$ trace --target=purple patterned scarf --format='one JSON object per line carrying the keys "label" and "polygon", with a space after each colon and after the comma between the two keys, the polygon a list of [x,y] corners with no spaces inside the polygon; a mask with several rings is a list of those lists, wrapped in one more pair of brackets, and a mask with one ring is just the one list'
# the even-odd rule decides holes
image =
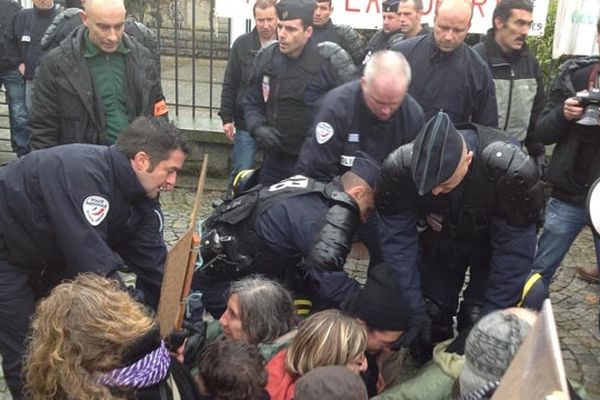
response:
{"label": "purple patterned scarf", "polygon": [[121,368],[112,370],[101,375],[96,381],[97,384],[112,387],[133,387],[138,388],[149,387],[157,384],[166,377],[170,364],[170,358],[169,353],[165,346],[164,341],[161,340],[160,346],[153,351],[147,354],[136,362],[128,366]]}

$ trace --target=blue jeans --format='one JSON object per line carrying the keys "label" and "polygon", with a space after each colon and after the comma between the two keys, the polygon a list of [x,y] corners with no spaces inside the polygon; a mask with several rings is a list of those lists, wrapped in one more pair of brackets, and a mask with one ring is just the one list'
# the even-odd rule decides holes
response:
{"label": "blue jeans", "polygon": [[236,129],[233,142],[232,161],[232,171],[229,178],[229,182],[230,186],[239,171],[249,169],[253,166],[255,156],[256,146],[254,139],[251,137],[249,132],[244,130]]}
{"label": "blue jeans", "polygon": [[23,77],[16,68],[0,74],[0,84],[3,84],[6,90],[6,98],[8,105],[12,147],[17,156],[21,157],[29,152],[29,132],[27,124],[28,114],[25,99],[25,82]]}
{"label": "blue jeans", "polygon": [[[547,204],[544,226],[542,234],[538,242],[538,247],[536,257],[534,261],[534,270],[541,273],[544,281],[548,287],[556,270],[564,258],[573,242],[577,236],[586,226],[590,226],[591,222],[586,210],[584,207],[578,207],[555,198],[551,197]],[[600,269],[600,237],[594,234],[594,241],[597,265]]]}

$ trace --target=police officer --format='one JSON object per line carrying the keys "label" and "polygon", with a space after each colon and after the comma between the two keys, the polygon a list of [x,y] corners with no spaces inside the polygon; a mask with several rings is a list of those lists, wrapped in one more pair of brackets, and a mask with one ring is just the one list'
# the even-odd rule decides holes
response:
{"label": "police officer", "polygon": [[[401,286],[410,293],[411,305],[418,313],[426,304],[433,323],[433,338],[436,342],[453,337],[453,317],[458,307],[458,297],[464,282],[466,269],[470,267],[470,280],[459,314],[459,330],[471,326],[481,313],[516,305],[521,300],[522,288],[530,272],[536,247],[536,229],[535,224],[544,202],[543,189],[535,163],[516,145],[508,142],[503,132],[474,124],[458,125],[456,129],[447,114],[440,112],[426,124],[413,143],[403,145],[390,154],[383,165],[381,182],[378,186],[377,208],[383,219],[382,237],[384,258],[400,271]],[[417,260],[420,245],[422,258]]]}
{"label": "police officer", "polygon": [[137,275],[137,287],[143,292],[145,302],[152,307],[157,307],[166,253],[166,247],[162,237],[162,216],[158,199],[160,192],[172,190],[187,153],[187,147],[175,126],[157,118],[142,117],[133,121],[127,130],[120,135],[116,145],[110,147],[78,144],[65,145],[33,153],[6,166],[0,172],[0,321],[0,349],[6,381],[14,399],[22,399],[21,358],[25,350],[24,341],[36,300],[63,279],[88,271],[118,279],[116,272],[125,265]]}
{"label": "police officer", "polygon": [[[259,185],[218,206],[203,226],[204,238],[201,251],[204,266],[194,277],[193,289],[201,291],[206,309],[217,319],[226,308],[224,292],[232,281],[249,274],[260,273],[283,281],[296,293],[308,294],[313,303],[313,309],[336,306],[359,288],[357,282],[347,276],[342,269],[351,246],[352,239],[360,221],[364,222],[374,207],[374,186],[379,174],[379,164],[365,153],[359,153],[351,170],[327,184],[299,175],[290,178],[264,188]],[[296,275],[304,276],[299,285]]]}
{"label": "police officer", "polygon": [[365,44],[359,34],[351,27],[345,24],[332,24],[331,15],[333,11],[332,0],[317,0],[313,19],[314,25],[313,39],[317,44],[325,41],[334,42],[344,49],[351,57],[356,66],[360,65],[363,61]]}
{"label": "police officer", "polygon": [[498,127],[498,115],[494,83],[488,66],[464,41],[470,28],[473,11],[473,6],[471,0],[439,0],[434,19],[433,33],[427,35],[414,37],[394,44],[391,49],[403,53],[410,64],[413,74],[409,92],[423,108],[427,120],[441,110],[446,111],[454,123],[471,122],[492,127]]}
{"label": "police officer", "polygon": [[[424,124],[423,110],[407,92],[410,81],[411,71],[406,59],[399,53],[387,50],[375,53],[367,63],[362,78],[334,89],[326,95],[316,114],[315,122],[303,146],[298,163],[297,172],[321,181],[328,181],[337,175],[341,175],[353,165],[355,151],[362,150],[381,163],[392,150],[414,139]],[[371,267],[382,261],[377,231],[377,218],[375,214],[359,231],[359,238],[369,247]]]}
{"label": "police officer", "polygon": [[401,30],[401,20],[398,11],[400,0],[385,0],[382,4],[382,8],[383,24],[382,29],[378,30],[370,39],[366,47],[366,54],[363,62],[365,65],[371,55],[377,51],[389,49],[395,42],[405,40],[405,35]]}
{"label": "police officer", "polygon": [[336,86],[356,78],[357,70],[348,54],[334,43],[326,42],[317,44],[310,40],[313,32],[313,15],[315,7],[314,0],[281,0],[276,6],[279,20],[278,25],[278,34],[279,42],[266,47],[257,54],[244,109],[244,115],[247,125],[259,149],[263,149],[263,161],[258,180],[265,185],[270,185],[291,176],[301,147],[313,118],[313,106],[325,93]]}

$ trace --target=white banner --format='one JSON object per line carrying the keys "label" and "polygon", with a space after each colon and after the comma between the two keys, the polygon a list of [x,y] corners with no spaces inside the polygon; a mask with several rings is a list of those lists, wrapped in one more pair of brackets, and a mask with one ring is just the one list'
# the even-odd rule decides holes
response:
{"label": "white banner", "polygon": [[556,23],[554,36],[552,57],[555,59],[564,54],[590,56],[588,55],[598,54],[597,35],[597,30],[596,26],[600,13],[600,1],[596,0],[560,0],[558,5]]}
{"label": "white banner", "polygon": [[[380,29],[382,21],[381,10],[381,0],[333,0],[334,10],[332,16],[333,21],[338,24],[347,24],[355,28],[366,29]],[[492,15],[498,0],[473,0],[474,10],[471,33],[485,33],[492,25]],[[252,7],[255,0],[216,0],[216,14],[221,17],[252,19]],[[549,0],[533,0],[534,8],[533,16],[534,20],[530,33],[532,35],[541,35],[544,31]],[[438,0],[423,0],[424,10],[424,16],[422,21],[433,25],[433,16]],[[589,0],[597,2],[599,0]]]}

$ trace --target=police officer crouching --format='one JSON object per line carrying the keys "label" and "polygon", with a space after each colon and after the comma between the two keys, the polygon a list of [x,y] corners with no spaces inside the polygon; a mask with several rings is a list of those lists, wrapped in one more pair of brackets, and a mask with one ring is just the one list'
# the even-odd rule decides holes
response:
{"label": "police officer crouching", "polygon": [[433,341],[438,342],[453,337],[453,318],[458,307],[458,298],[465,279],[466,270],[470,267],[470,277],[458,317],[458,330],[470,327],[481,315],[491,311],[517,305],[521,299],[524,286],[531,270],[536,244],[536,223],[544,202],[543,189],[535,163],[515,144],[509,143],[506,135],[498,130],[473,124],[460,124],[455,128],[447,114],[439,112],[425,126],[413,143],[401,146],[387,157],[382,167],[382,182],[378,184],[377,208],[384,221],[382,236],[384,258],[400,271],[399,276],[416,312],[426,309],[433,325]]}
{"label": "police officer crouching", "polygon": [[378,163],[365,153],[358,151],[352,169],[327,184],[319,182],[301,175],[297,175],[267,187],[257,186],[218,206],[203,226],[204,235],[201,250],[204,265],[194,276],[193,289],[202,291],[202,299],[207,310],[217,319],[224,312],[226,305],[226,292],[230,283],[245,276],[258,273],[283,282],[295,292],[309,295],[314,309],[336,306],[359,289],[359,284],[342,270],[352,244],[352,240],[360,222],[364,222],[374,207],[374,189],[380,170]]}

